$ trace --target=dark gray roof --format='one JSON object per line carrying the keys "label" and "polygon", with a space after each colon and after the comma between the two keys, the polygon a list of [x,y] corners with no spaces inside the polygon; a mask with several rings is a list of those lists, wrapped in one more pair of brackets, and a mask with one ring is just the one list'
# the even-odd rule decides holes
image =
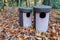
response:
{"label": "dark gray roof", "polygon": [[26,12],[24,13],[31,12],[32,12],[32,8],[24,8],[20,7],[19,10],[21,12]]}
{"label": "dark gray roof", "polygon": [[43,5],[39,6],[33,6],[36,8],[40,8],[40,9],[44,8],[51,9],[51,6]]}
{"label": "dark gray roof", "polygon": [[50,6],[42,5],[40,6],[35,6],[33,7],[34,11],[39,12],[49,12],[50,11],[52,7]]}

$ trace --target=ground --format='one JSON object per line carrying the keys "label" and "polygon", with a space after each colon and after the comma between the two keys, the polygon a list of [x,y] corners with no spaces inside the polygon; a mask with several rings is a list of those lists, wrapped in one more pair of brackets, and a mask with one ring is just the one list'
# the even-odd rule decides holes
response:
{"label": "ground", "polygon": [[[40,32],[39,31],[34,29],[33,27],[34,23],[30,28],[26,28],[20,27],[19,22],[19,15],[18,8],[16,8],[12,10],[12,8],[10,7],[4,7],[4,9],[0,14],[0,40],[37,40],[38,38],[42,38],[44,40],[60,40],[60,23],[59,19],[55,18],[59,15],[57,14],[58,12],[54,9],[51,10],[50,19],[48,31],[46,33]],[[32,16],[32,18],[33,18],[33,17]]]}

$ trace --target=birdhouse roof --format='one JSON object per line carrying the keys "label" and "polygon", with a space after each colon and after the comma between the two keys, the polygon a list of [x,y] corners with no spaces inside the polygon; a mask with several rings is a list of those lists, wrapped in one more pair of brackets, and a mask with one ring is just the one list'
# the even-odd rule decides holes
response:
{"label": "birdhouse roof", "polygon": [[51,9],[51,6],[43,5],[41,6],[33,6],[36,8],[40,8],[40,9],[44,8]]}
{"label": "birdhouse roof", "polygon": [[32,12],[32,8],[24,8],[20,7],[19,10],[21,12],[27,13],[30,12],[31,13]]}
{"label": "birdhouse roof", "polygon": [[49,12],[50,11],[52,7],[50,6],[43,5],[41,6],[34,6],[34,11],[39,12]]}

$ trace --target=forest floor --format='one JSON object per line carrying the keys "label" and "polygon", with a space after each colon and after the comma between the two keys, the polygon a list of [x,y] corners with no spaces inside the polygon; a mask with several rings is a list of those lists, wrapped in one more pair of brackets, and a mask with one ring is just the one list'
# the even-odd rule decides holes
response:
{"label": "forest floor", "polygon": [[[33,29],[33,27],[34,23],[30,28],[24,28],[19,26],[19,15],[18,8],[15,8],[13,11],[12,8],[6,7],[4,7],[4,9],[0,14],[0,40],[39,40],[37,39],[43,40],[41,39],[46,40],[60,40],[60,19],[56,17],[58,16],[57,12],[58,13],[56,9],[53,9],[51,10],[50,19],[48,31],[46,33],[40,32],[37,30]],[[33,18],[32,17],[32,19],[33,19]]]}

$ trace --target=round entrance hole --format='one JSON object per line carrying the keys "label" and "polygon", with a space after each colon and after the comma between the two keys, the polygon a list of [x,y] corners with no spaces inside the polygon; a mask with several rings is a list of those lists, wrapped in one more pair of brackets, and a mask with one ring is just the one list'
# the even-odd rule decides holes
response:
{"label": "round entrance hole", "polygon": [[41,17],[39,18],[45,18],[46,17],[46,13],[45,12],[41,12],[39,16]]}
{"label": "round entrance hole", "polygon": [[30,13],[26,13],[26,16],[29,17],[30,17]]}

